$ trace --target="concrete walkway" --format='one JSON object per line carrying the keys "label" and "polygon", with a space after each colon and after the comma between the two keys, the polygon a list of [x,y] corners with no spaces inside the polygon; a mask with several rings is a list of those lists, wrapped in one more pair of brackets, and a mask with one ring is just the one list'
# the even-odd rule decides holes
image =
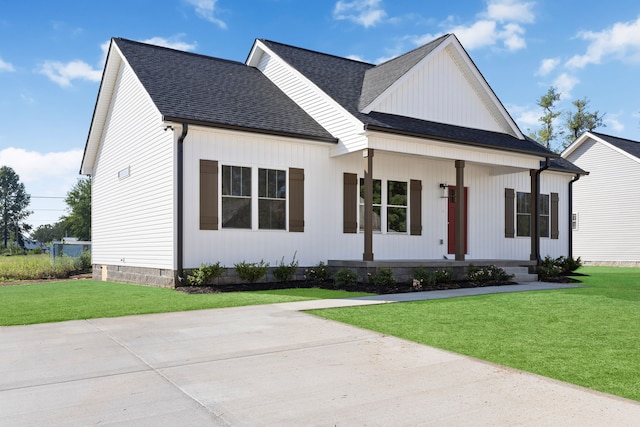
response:
{"label": "concrete walkway", "polygon": [[[0,426],[88,426],[92,425],[177,426],[227,425],[250,426],[349,426],[485,425],[640,426],[640,403],[597,392],[327,320],[300,312],[305,309],[369,304],[402,299],[398,296],[329,300],[67,322],[0,328]],[[490,292],[491,288],[478,288],[476,292]],[[470,290],[457,290],[452,295],[460,295]]]}

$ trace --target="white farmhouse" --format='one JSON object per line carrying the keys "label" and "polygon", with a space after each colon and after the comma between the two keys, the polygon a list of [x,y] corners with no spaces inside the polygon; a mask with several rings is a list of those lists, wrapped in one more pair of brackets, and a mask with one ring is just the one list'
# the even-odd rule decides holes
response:
{"label": "white farmhouse", "polygon": [[589,171],[589,175],[583,177],[573,185],[573,207],[572,211],[573,253],[581,258],[586,264],[601,265],[623,265],[640,266],[640,223],[638,219],[640,215],[640,142],[594,132],[586,132],[563,152],[562,156],[580,167]]}
{"label": "white farmhouse", "polygon": [[567,255],[569,248],[569,184],[582,170],[524,136],[454,35],[449,34],[378,66],[261,39],[255,41],[245,64],[116,38],[112,40],[80,171],[92,177],[92,229],[94,277],[175,287],[184,279],[184,270],[219,261],[228,268],[241,261],[274,263],[296,257],[302,267],[325,263],[363,267],[429,264],[466,265],[470,262],[532,267],[541,256]]}

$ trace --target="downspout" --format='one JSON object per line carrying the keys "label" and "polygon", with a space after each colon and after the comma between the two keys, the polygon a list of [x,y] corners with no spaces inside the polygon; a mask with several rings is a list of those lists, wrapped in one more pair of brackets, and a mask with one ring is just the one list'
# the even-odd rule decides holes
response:
{"label": "downspout", "polygon": [[568,219],[569,224],[568,231],[568,239],[569,237],[568,246],[568,257],[571,258],[573,257],[573,243],[572,245],[573,236],[573,183],[579,180],[581,176],[580,174],[576,174],[574,178],[569,182],[568,189],[568,197],[569,201],[568,208],[569,212]]}
{"label": "downspout", "polygon": [[177,242],[176,254],[177,260],[177,284],[181,284],[184,282],[183,259],[183,202],[184,196],[183,187],[184,185],[183,144],[188,132],[188,123],[182,123],[182,132],[178,140],[177,167],[177,220],[177,234],[176,232]]}
{"label": "downspout", "polygon": [[535,172],[536,188],[536,192],[534,200],[534,209],[536,218],[535,219],[536,223],[535,232],[536,233],[535,240],[535,254],[537,265],[541,265],[540,244],[540,236],[539,207],[540,185],[540,176],[543,171],[547,170],[550,166],[550,162],[549,157],[546,157],[544,166],[543,166]]}

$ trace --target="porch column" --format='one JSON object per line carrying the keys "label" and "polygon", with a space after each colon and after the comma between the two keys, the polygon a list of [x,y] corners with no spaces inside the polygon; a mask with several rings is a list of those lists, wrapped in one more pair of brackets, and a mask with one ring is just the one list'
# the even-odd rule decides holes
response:
{"label": "porch column", "polygon": [[456,172],[455,213],[456,218],[455,223],[456,238],[455,241],[455,260],[460,261],[465,261],[465,212],[466,210],[464,192],[464,173],[465,161],[461,160],[456,160],[455,163]]}
{"label": "porch column", "polygon": [[530,219],[530,231],[531,249],[530,260],[537,260],[539,251],[539,243],[538,220],[538,201],[539,197],[538,195],[539,191],[538,187],[537,174],[535,169],[531,169],[530,172],[531,183],[530,204],[531,208]]}
{"label": "porch column", "polygon": [[366,159],[366,164],[364,174],[364,246],[363,261],[374,261],[374,256],[372,248],[373,230],[373,165],[374,149],[365,149],[362,154]]}

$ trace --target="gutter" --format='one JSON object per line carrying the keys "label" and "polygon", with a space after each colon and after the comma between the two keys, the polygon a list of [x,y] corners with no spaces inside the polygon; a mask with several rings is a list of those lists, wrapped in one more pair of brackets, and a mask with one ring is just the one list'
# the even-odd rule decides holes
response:
{"label": "gutter", "polygon": [[184,282],[183,259],[183,237],[184,239],[183,224],[184,221],[183,216],[184,193],[183,189],[184,185],[183,145],[188,132],[188,123],[182,123],[182,133],[178,139],[177,168],[177,222],[177,234],[176,232],[177,242],[176,254],[177,260],[177,284],[181,284]]}
{"label": "gutter", "polygon": [[568,196],[569,200],[568,209],[568,221],[569,225],[568,230],[568,235],[569,239],[568,244],[568,257],[573,259],[573,246],[572,242],[573,236],[573,217],[572,219],[573,211],[573,184],[580,179],[581,176],[578,172],[568,185]]}
{"label": "gutter", "polygon": [[539,208],[540,184],[540,176],[543,171],[549,169],[550,165],[549,157],[546,157],[544,166],[543,166],[535,172],[535,178],[536,186],[535,197],[533,201],[534,207],[536,227],[535,228],[535,239],[532,235],[532,255],[535,255],[535,259],[538,266],[541,264],[540,245]]}

